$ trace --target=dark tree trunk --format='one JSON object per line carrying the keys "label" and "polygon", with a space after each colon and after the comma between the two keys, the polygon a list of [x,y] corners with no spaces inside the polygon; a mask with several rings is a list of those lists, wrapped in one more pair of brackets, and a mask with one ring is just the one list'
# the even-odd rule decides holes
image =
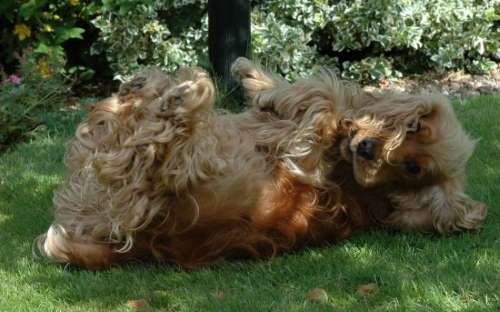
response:
{"label": "dark tree trunk", "polygon": [[231,78],[230,71],[230,67],[232,63],[237,57],[242,56],[248,57],[251,45],[250,0],[208,0],[209,30],[209,57],[214,70],[217,76],[221,79],[227,90],[231,90],[235,88],[235,83]]}

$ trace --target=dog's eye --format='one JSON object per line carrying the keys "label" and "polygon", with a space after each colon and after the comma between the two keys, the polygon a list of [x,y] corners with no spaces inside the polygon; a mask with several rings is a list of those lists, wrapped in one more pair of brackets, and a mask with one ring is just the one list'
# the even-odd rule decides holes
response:
{"label": "dog's eye", "polygon": [[416,119],[412,121],[407,125],[407,132],[416,133],[418,133],[419,132],[421,128],[421,124],[419,120]]}
{"label": "dog's eye", "polygon": [[421,167],[414,161],[406,161],[404,165],[407,172],[413,175],[418,175],[421,171]]}

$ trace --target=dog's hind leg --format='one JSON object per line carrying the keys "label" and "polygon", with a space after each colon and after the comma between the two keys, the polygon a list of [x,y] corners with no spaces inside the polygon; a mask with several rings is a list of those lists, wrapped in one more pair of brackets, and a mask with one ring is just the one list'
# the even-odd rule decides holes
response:
{"label": "dog's hind leg", "polygon": [[271,90],[282,84],[289,84],[285,80],[281,78],[264,71],[260,67],[244,57],[238,57],[233,63],[231,67],[231,73],[235,80],[239,81],[240,85],[241,85],[245,95],[249,101],[249,103],[254,103],[253,99],[259,93]]}

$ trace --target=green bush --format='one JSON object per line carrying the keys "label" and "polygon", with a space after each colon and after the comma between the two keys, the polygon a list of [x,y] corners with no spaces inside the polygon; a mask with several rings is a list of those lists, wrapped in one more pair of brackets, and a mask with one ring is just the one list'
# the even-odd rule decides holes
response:
{"label": "green bush", "polygon": [[6,148],[9,144],[22,140],[43,127],[52,113],[57,111],[65,105],[65,101],[69,92],[69,88],[65,82],[67,81],[57,69],[64,67],[59,56],[55,56],[48,54],[37,61],[32,57],[30,53],[26,53],[23,57],[19,59],[20,64],[19,73],[8,77],[3,76],[0,85],[0,151]]}
{"label": "green bush", "polygon": [[[0,4],[0,40],[2,47],[0,54],[2,65],[11,67],[19,65],[16,59],[26,48],[33,48],[33,53],[28,54],[36,60],[45,59],[49,54],[51,58],[58,57],[63,64],[69,54],[82,54],[84,51],[67,51],[65,44],[73,39],[83,39],[83,34],[85,30],[82,26],[87,25],[90,20],[94,18],[98,11],[99,7],[93,0],[55,0],[51,1],[41,0],[29,0],[25,1],[11,0],[2,0]],[[72,64],[71,68],[67,68],[68,72],[84,79],[89,79],[94,73],[93,69]]]}
{"label": "green bush", "polygon": [[[375,80],[399,76],[403,73],[427,70],[464,69],[475,72],[486,72],[493,68],[500,57],[500,39],[498,31],[499,9],[496,0],[389,0],[377,1],[355,0],[269,0],[265,1],[253,1],[252,22],[252,41],[254,57],[270,67],[290,78],[313,71],[316,65],[336,66],[346,78],[361,80]],[[103,0],[102,14],[94,20],[94,25],[101,30],[99,40],[93,47],[94,53],[105,53],[118,77],[129,74],[144,65],[155,65],[171,70],[181,65],[206,63],[207,47],[207,31],[206,0],[149,1],[123,0]]]}
{"label": "green bush", "polygon": [[[496,0],[442,0],[370,1],[354,0],[356,1],[339,1],[332,13],[336,18],[327,25],[326,30],[332,40],[332,51],[355,51],[369,48],[372,57],[392,55],[394,62],[387,66],[402,71],[408,71],[414,69],[472,69],[473,61],[480,62],[475,66],[486,71],[492,69],[493,64],[491,60],[500,58],[500,43],[496,23],[500,18],[495,9]],[[348,63],[343,65],[346,70],[346,76],[359,75],[359,71]],[[372,63],[372,70],[380,66],[380,61],[365,61],[365,65]]]}
{"label": "green bush", "polygon": [[[461,69],[476,73],[487,72],[496,66],[500,56],[500,36],[498,31],[500,6],[496,0],[255,0],[252,3],[252,38],[253,56],[267,66],[292,79],[299,75],[308,74],[318,66],[336,67],[345,78],[360,80],[377,80],[430,69],[434,70]],[[29,0],[23,1],[7,0],[0,3],[0,39],[3,48],[0,52],[4,64],[27,47],[33,47],[36,59],[49,53],[63,57],[72,56],[82,60],[81,54],[90,52],[94,57],[106,57],[116,78],[124,79],[140,67],[154,65],[171,71],[182,65],[199,64],[209,66],[207,58],[208,34],[207,0],[104,0],[100,1],[82,0]],[[66,43],[90,32],[99,31],[86,39],[98,37],[88,52],[80,48],[68,47]],[[86,68],[72,62],[68,72],[88,79],[95,71],[102,75],[104,69],[90,64]]]}
{"label": "green bush", "polygon": [[156,65],[170,71],[176,69],[179,65],[198,64],[207,65],[208,43],[208,21],[205,12],[206,1],[190,1],[118,0],[103,0],[102,14],[93,20],[93,24],[100,30],[100,38],[92,47],[92,54],[98,54],[105,53],[107,58],[116,74],[115,78],[119,79],[132,73],[143,65]]}

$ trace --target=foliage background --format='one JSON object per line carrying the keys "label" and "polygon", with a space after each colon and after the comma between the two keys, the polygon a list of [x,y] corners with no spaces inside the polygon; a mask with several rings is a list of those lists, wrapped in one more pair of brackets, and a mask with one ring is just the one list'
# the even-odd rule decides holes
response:
{"label": "foliage background", "polygon": [[[486,72],[494,67],[500,58],[500,3],[496,0],[387,0],[375,1],[351,0],[253,0],[252,5],[252,32],[253,56],[289,78],[311,72],[315,66],[324,65],[337,68],[346,78],[358,80],[376,80],[399,76],[403,73],[421,72],[427,70],[465,69],[471,72]],[[0,5],[2,54],[4,66],[15,64],[14,55],[31,45],[38,57],[50,53],[69,58],[70,72],[88,79],[96,72],[100,75],[113,74],[116,79],[129,75],[140,67],[155,65],[171,71],[182,65],[201,64],[208,67],[207,52],[208,23],[207,12],[207,0],[104,0],[100,1],[78,0],[30,0],[24,1],[6,0]],[[86,45],[78,44],[78,40],[85,41]]]}
{"label": "foliage background", "polygon": [[[353,0],[270,0],[252,2],[252,41],[254,57],[281,73],[289,78],[308,73],[316,66],[323,65],[338,68],[346,78],[357,80],[376,80],[399,76],[403,73],[427,70],[463,69],[483,73],[493,68],[500,57],[500,37],[498,31],[500,6],[496,0],[393,0],[375,1]],[[155,2],[157,1],[108,0],[103,2],[102,14],[93,20],[93,24],[100,30],[99,42],[93,45],[94,53],[105,53],[114,70],[118,75],[129,74],[142,64],[153,64],[171,70],[180,65],[197,63],[206,64],[207,30],[206,1],[194,0]]]}

